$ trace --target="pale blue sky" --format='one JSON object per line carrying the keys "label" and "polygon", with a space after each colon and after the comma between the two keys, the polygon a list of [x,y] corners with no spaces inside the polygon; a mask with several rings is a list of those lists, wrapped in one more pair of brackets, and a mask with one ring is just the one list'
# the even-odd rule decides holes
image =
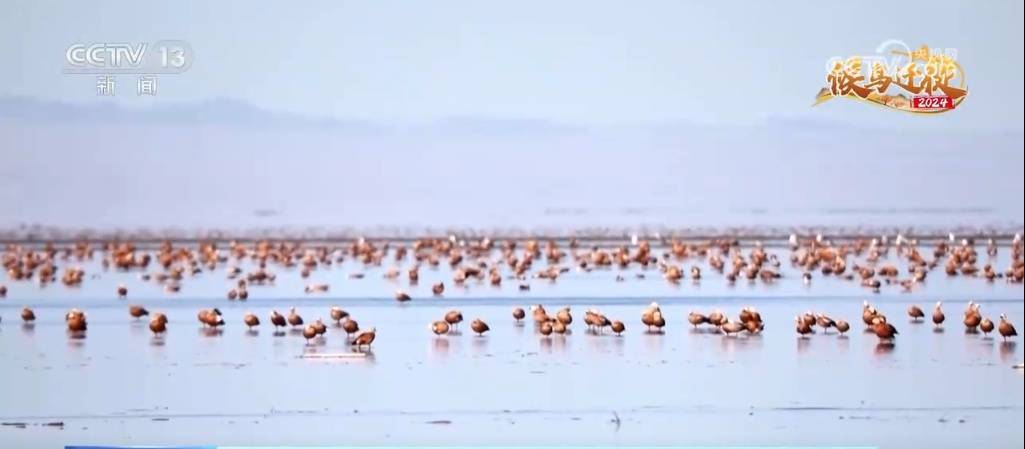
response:
{"label": "pale blue sky", "polygon": [[[0,0],[0,62],[0,94],[79,102],[95,102],[94,77],[62,74],[64,51],[73,42],[189,40],[198,59],[187,74],[160,77],[158,103],[234,98],[274,111],[394,122],[427,121],[456,116],[479,116],[545,119],[578,124],[612,124],[685,121],[729,125],[759,123],[773,117],[842,121],[862,125],[945,129],[1022,131],[1023,123],[1023,10],[1022,1],[862,1],[845,3],[802,1],[762,1],[511,2],[449,1],[283,2],[259,7],[256,2],[166,2],[108,1],[68,2]],[[884,40],[894,38],[911,44],[956,48],[968,75],[970,97],[959,110],[937,117],[912,116],[845,101],[809,108],[815,93],[824,83],[823,68],[827,57],[870,53]],[[144,105],[132,92],[122,93],[117,100],[130,105]]]}

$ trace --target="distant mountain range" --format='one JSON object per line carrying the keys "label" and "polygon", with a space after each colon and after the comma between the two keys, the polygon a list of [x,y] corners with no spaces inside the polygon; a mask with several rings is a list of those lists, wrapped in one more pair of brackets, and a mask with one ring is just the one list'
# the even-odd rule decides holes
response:
{"label": "distant mountain range", "polygon": [[25,97],[0,97],[0,119],[40,122],[82,122],[127,123],[160,123],[229,124],[259,126],[295,126],[338,127],[370,131],[377,130],[381,126],[367,121],[314,118],[293,114],[268,111],[238,100],[218,99],[201,102],[167,105],[139,108],[129,108],[113,102],[99,102],[87,104],[76,104],[41,100]]}
{"label": "distant mountain range", "polygon": [[455,117],[436,121],[426,125],[402,125],[386,124],[365,120],[342,119],[315,117],[266,110],[243,101],[228,99],[217,99],[200,102],[144,107],[126,107],[113,102],[98,102],[86,104],[78,104],[42,100],[26,97],[9,96],[0,98],[0,121],[15,121],[39,123],[63,122],[68,123],[143,124],[202,124],[268,127],[311,127],[370,133],[394,132],[411,129],[436,132],[500,134],[512,133],[549,134],[571,133],[584,128],[544,120],[509,118],[471,117]]}
{"label": "distant mountain range", "polygon": [[[497,137],[520,136],[550,137],[598,132],[639,136],[674,135],[693,138],[699,135],[734,138],[739,130],[787,134],[795,132],[804,135],[828,133],[835,135],[846,133],[859,136],[867,132],[906,136],[909,132],[936,136],[935,130],[891,128],[873,128],[869,125],[835,121],[828,118],[771,116],[759,125],[704,125],[681,121],[593,126],[569,124],[543,119],[471,116],[446,118],[424,123],[394,123],[369,120],[318,117],[267,110],[243,101],[223,98],[189,103],[162,104],[140,107],[127,107],[112,101],[81,103],[53,101],[21,96],[0,96],[0,123],[11,122],[46,124],[68,124],[91,123],[132,125],[139,124],[168,125],[219,125],[284,129],[323,129],[348,135],[389,135],[400,134],[463,136],[492,136]],[[967,132],[949,130],[943,134],[958,135],[980,134],[1020,139],[1023,132],[1014,130]]]}

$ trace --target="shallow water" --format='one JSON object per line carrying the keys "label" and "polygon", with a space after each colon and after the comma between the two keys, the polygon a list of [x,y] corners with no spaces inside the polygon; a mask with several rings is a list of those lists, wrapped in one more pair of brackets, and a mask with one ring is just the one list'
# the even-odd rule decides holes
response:
{"label": "shallow water", "polygon": [[[616,283],[617,269],[587,273],[569,272],[555,283],[533,280],[530,292],[519,292],[512,280],[499,289],[470,282],[464,290],[451,285],[448,268],[422,269],[419,287],[381,278],[385,267],[367,268],[349,261],[301,280],[297,270],[279,269],[275,286],[251,287],[250,301],[227,301],[222,295],[231,283],[220,270],[185,279],[177,296],[138,280],[138,273],[117,273],[86,263],[86,280],[80,288],[12,282],[0,275],[11,291],[0,303],[0,422],[26,424],[0,427],[0,447],[52,447],[63,444],[340,444],[815,445],[1003,448],[1023,445],[1023,373],[1011,366],[1022,361],[1021,344],[964,332],[959,317],[969,297],[981,303],[984,315],[995,318],[1002,312],[1020,326],[1025,320],[1022,285],[945,276],[938,269],[910,294],[886,285],[877,296],[848,281],[818,276],[808,286],[784,263],[784,278],[772,285],[742,281],[731,287],[716,273],[672,287],[652,269],[640,280],[631,269]],[[267,325],[269,310],[296,307],[306,319],[327,318],[329,305],[343,306],[363,327],[376,326],[378,339],[365,359],[323,360],[298,358],[304,353],[350,352],[343,332],[332,327],[324,340],[309,345],[293,331],[278,335]],[[729,337],[688,328],[686,312],[721,308],[732,316],[748,303],[757,306],[768,326],[760,336]],[[543,303],[551,311],[569,304],[576,314],[571,335],[541,338],[530,325],[516,325],[510,315],[511,306]],[[793,332],[793,316],[810,309],[852,321],[852,331],[845,337],[820,333],[804,340]],[[862,299],[870,299],[901,331],[894,346],[879,346],[874,335],[864,333],[859,319]],[[596,307],[629,326],[623,337],[587,334],[580,320],[587,307]],[[906,321],[905,308],[912,301],[926,308],[942,298],[948,319],[943,331]],[[170,315],[169,333],[153,338],[144,323],[127,316],[128,302]],[[450,308],[459,308],[467,319],[461,334],[437,338],[426,327]],[[670,321],[665,334],[646,334],[639,321],[640,310],[655,297]],[[72,306],[86,310],[90,328],[85,339],[69,339],[64,330],[63,313]],[[203,330],[195,318],[197,308],[217,306],[223,311],[228,325],[216,335]],[[304,283],[330,280],[332,290],[326,295],[301,295]],[[249,334],[240,321],[247,309],[265,321],[260,330]],[[39,319],[31,328],[20,324],[17,313],[23,305],[33,306]],[[494,329],[482,338],[469,333],[468,322],[479,316]],[[396,288],[409,289],[415,300],[399,305],[390,297]],[[429,286],[446,279],[445,298],[429,298]],[[129,284],[129,300],[116,300],[112,292],[119,281]],[[346,277],[353,270],[367,273],[361,281]]]}

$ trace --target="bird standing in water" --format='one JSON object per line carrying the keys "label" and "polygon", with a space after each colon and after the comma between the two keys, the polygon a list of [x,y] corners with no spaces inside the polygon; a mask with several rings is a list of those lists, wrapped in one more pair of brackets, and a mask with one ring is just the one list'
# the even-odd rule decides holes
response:
{"label": "bird standing in water", "polygon": [[1018,335],[1015,328],[1012,323],[1007,320],[1005,314],[1000,314],[1000,322],[998,327],[998,331],[1001,335],[1005,342],[1009,337],[1013,337]]}

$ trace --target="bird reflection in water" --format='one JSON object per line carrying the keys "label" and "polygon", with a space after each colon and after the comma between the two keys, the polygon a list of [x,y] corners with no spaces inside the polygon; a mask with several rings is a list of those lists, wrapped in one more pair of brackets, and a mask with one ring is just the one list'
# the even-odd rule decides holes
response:
{"label": "bird reflection in water", "polygon": [[440,358],[445,358],[449,355],[450,349],[450,342],[448,338],[442,337],[436,337],[432,340],[431,347],[431,352],[432,356],[436,356]]}
{"label": "bird reflection in water", "polygon": [[653,353],[661,353],[663,350],[665,337],[662,333],[658,333],[648,334],[646,333],[642,335],[647,351]]}
{"label": "bird reflection in water", "polygon": [[541,351],[545,353],[551,353],[553,345],[553,339],[550,337],[543,337],[539,339],[539,346]]}
{"label": "bird reflection in water", "polygon": [[836,344],[837,349],[842,353],[846,353],[849,348],[850,342],[849,338],[845,335],[839,335],[836,339],[837,343]]}
{"label": "bird reflection in water", "polygon": [[874,350],[874,354],[878,356],[887,356],[893,352],[895,348],[895,344],[891,341],[881,341],[876,344]]}
{"label": "bird reflection in water", "polygon": [[999,350],[1001,361],[1006,362],[1011,361],[1014,359],[1016,347],[1016,341],[1003,341],[999,343]]}
{"label": "bird reflection in water", "polygon": [[489,338],[482,337],[480,338],[473,338],[472,343],[475,353],[480,354],[486,352],[488,347],[489,342]]}
{"label": "bird reflection in water", "polygon": [[223,335],[223,329],[219,327],[203,327],[199,329],[199,335],[207,337],[215,337]]}
{"label": "bird reflection in water", "polygon": [[567,347],[567,338],[563,335],[558,335],[551,338],[552,346],[556,351],[561,353],[566,351]]}
{"label": "bird reflection in water", "polygon": [[810,348],[811,343],[811,339],[801,336],[796,338],[797,344],[797,349],[798,353],[803,354],[808,352]]}

